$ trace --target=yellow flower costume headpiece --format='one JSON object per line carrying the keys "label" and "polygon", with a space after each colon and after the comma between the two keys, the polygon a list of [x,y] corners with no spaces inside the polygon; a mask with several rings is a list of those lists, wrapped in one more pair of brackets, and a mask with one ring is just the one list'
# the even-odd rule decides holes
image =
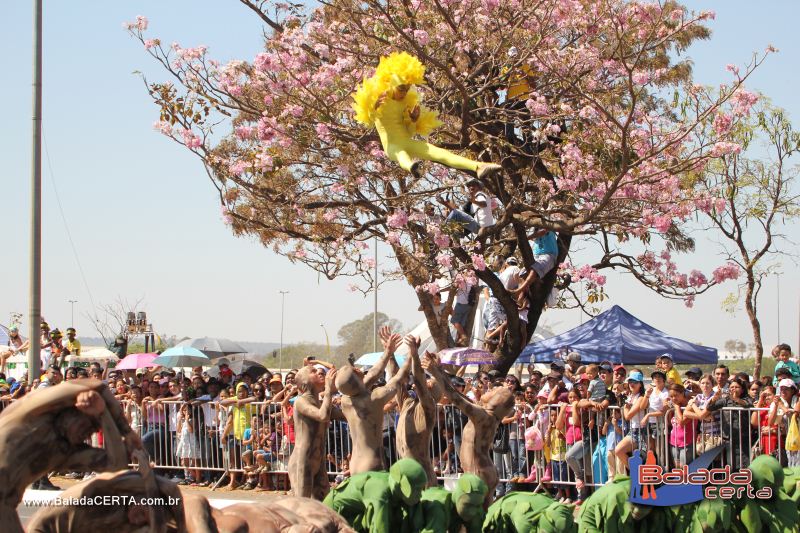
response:
{"label": "yellow flower costume headpiece", "polygon": [[[376,71],[370,78],[366,78],[353,95],[354,102],[353,107],[355,111],[357,121],[368,126],[372,126],[375,120],[376,104],[382,94],[401,85],[420,85],[425,83],[424,77],[425,67],[417,58],[405,52],[394,52],[387,56],[382,57]],[[425,121],[431,124],[430,120]]]}

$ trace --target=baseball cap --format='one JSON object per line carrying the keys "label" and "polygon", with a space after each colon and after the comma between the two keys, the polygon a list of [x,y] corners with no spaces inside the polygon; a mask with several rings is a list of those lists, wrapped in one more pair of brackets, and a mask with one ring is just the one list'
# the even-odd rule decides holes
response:
{"label": "baseball cap", "polygon": [[702,375],[702,370],[698,367],[692,367],[683,374],[686,375],[695,375],[699,376]]}
{"label": "baseball cap", "polygon": [[587,373],[582,373],[580,376],[579,381],[591,381],[591,379]]}
{"label": "baseball cap", "polygon": [[506,259],[505,263],[509,265],[518,265],[518,261],[515,256],[511,256]]}
{"label": "baseball cap", "polygon": [[540,370],[536,369],[535,369],[531,372],[531,376],[536,375],[537,375],[540,377],[544,376],[543,375],[543,374]]}
{"label": "baseball cap", "polygon": [[644,378],[643,374],[642,373],[637,371],[632,371],[634,372],[631,372],[626,381],[628,382],[635,381],[643,382]]}
{"label": "baseball cap", "polygon": [[[321,364],[317,364],[313,365],[313,367],[314,369],[324,371],[322,372],[327,373],[328,369],[328,368]],[[292,373],[290,373],[286,375],[288,376]]]}
{"label": "baseball cap", "polygon": [[229,360],[226,358],[222,358],[217,361],[217,366],[220,366],[224,365],[229,366],[230,364]]}
{"label": "baseball cap", "polygon": [[788,378],[787,378],[780,380],[778,384],[778,388],[779,390],[785,387],[792,387],[797,388],[793,380]]}
{"label": "baseball cap", "polygon": [[556,367],[560,369],[564,369],[565,365],[564,361],[559,359],[554,359],[550,364],[550,368]]}
{"label": "baseball cap", "polygon": [[12,325],[8,328],[10,332],[11,331],[18,331],[19,329],[20,328],[16,325]]}
{"label": "baseball cap", "polygon": [[651,373],[651,378],[660,377],[665,380],[666,380],[666,374],[662,371],[660,370],[656,370]]}
{"label": "baseball cap", "polygon": [[667,358],[671,360],[673,360],[673,358],[671,354],[669,353],[665,353],[661,355],[660,358]]}
{"label": "baseball cap", "polygon": [[280,376],[275,375],[270,379],[269,384],[276,383],[282,384],[282,381]]}
{"label": "baseball cap", "polygon": [[627,371],[623,364],[620,364],[613,367],[614,372],[619,372],[620,370],[624,372],[625,374]]}
{"label": "baseball cap", "polygon": [[609,363],[603,363],[599,365],[599,370],[608,372],[612,372],[613,368],[611,364]]}
{"label": "baseball cap", "polygon": [[581,355],[577,352],[570,352],[567,356],[567,361],[572,362],[576,362],[580,363],[581,361]]}

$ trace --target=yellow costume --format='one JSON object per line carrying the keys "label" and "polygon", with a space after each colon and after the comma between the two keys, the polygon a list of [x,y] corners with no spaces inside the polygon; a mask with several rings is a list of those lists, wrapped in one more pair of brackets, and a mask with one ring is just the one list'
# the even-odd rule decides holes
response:
{"label": "yellow costume", "polygon": [[364,80],[353,96],[357,121],[377,129],[384,150],[389,159],[396,162],[406,171],[416,173],[415,167],[419,160],[428,160],[456,169],[475,172],[481,177],[486,174],[501,169],[498,165],[483,163],[466,158],[423,141],[413,139],[414,134],[425,138],[437,127],[441,125],[437,112],[419,104],[419,96],[413,85],[424,84],[424,67],[418,59],[404,52],[395,52],[386,57],[382,57],[374,75]]}

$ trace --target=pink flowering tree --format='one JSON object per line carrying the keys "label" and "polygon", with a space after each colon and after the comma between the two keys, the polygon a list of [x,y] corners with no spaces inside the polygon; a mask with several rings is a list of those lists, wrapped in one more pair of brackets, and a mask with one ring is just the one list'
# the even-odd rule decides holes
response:
{"label": "pink flowering tree", "polygon": [[786,239],[784,231],[800,217],[800,195],[797,190],[797,158],[800,151],[800,133],[794,130],[784,111],[765,104],[760,104],[738,128],[735,136],[739,149],[715,160],[708,167],[706,183],[709,190],[724,191],[718,207],[703,209],[711,222],[711,227],[722,239],[723,255],[730,264],[713,271],[714,281],[735,278],[739,269],[743,275],[739,288],[725,302],[731,310],[743,304],[751,326],[755,350],[754,377],[759,380],[764,350],[758,313],[758,299],[764,280],[778,269],[780,257],[795,257],[794,244]]}
{"label": "pink flowering tree", "polygon": [[[147,36],[144,18],[128,24],[129,31],[166,70],[170,80],[145,83],[161,114],[155,128],[199,156],[219,194],[223,219],[236,235],[252,235],[293,262],[303,263],[328,277],[350,276],[371,282],[370,239],[376,237],[391,247],[395,266],[384,274],[405,279],[415,290],[435,341],[441,349],[448,343],[447,313],[436,314],[434,297],[446,290],[445,309],[451,309],[455,287],[485,282],[508,314],[508,333],[500,347],[497,368],[505,373],[532,335],[554,287],[561,289],[565,306],[585,303],[568,298],[578,284],[586,284],[590,298],[601,299],[606,269],[626,270],[655,292],[688,301],[734,273],[730,268],[718,276],[679,272],[671,256],[694,247],[682,229],[699,208],[717,205],[721,192],[703,187],[703,175],[709,162],[741,150],[731,133],[749,112],[753,100],[742,84],[767,54],[754,55],[748,64],[732,69],[729,83],[713,89],[693,84],[690,60],[682,54],[690,44],[711,34],[705,25],[714,14],[690,12],[675,2],[567,0],[408,0],[397,2],[331,0],[312,10],[289,4],[241,0],[265,24],[265,46],[249,59],[217,63],[203,46],[187,48]],[[447,214],[437,210],[434,196],[444,194],[463,202],[463,174],[428,164],[419,177],[406,173],[384,156],[377,134],[354,121],[352,93],[385,54],[403,50],[419,58],[426,67],[426,84],[419,88],[425,105],[438,111],[444,124],[433,133],[430,142],[480,160],[502,163],[503,173],[482,183],[497,201],[496,222],[485,245],[465,241],[441,219]],[[524,266],[532,263],[531,235],[540,228],[557,233],[560,265],[529,289],[530,310],[527,334],[520,327],[516,303],[496,274],[500,260],[514,253]],[[591,264],[573,265],[569,253],[576,239],[593,249]]]}

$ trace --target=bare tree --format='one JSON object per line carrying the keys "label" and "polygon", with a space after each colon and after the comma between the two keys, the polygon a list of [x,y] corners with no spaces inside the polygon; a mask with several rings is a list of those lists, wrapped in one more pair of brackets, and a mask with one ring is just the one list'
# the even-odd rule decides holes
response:
{"label": "bare tree", "polygon": [[[708,212],[712,225],[724,239],[720,242],[725,257],[740,267],[745,276],[737,294],[729,296],[726,306],[734,310],[739,302],[743,302],[752,329],[755,355],[754,377],[759,380],[764,349],[758,310],[758,300],[764,280],[778,268],[777,256],[788,256],[794,258],[794,254],[781,245],[792,244],[781,231],[800,214],[800,195],[796,189],[797,166],[792,159],[800,150],[800,134],[794,130],[784,110],[762,103],[757,113],[753,113],[747,122],[740,125],[737,135],[743,148],[741,152],[724,156],[711,166],[707,178],[707,186],[724,197],[725,201]],[[715,125],[725,121],[722,117]]]}
{"label": "bare tree", "polygon": [[115,337],[125,332],[127,325],[127,316],[129,312],[138,312],[142,307],[144,300],[143,296],[134,301],[118,296],[114,302],[109,304],[102,304],[97,308],[91,312],[85,313],[85,317],[89,319],[92,324],[107,346],[112,343]]}

